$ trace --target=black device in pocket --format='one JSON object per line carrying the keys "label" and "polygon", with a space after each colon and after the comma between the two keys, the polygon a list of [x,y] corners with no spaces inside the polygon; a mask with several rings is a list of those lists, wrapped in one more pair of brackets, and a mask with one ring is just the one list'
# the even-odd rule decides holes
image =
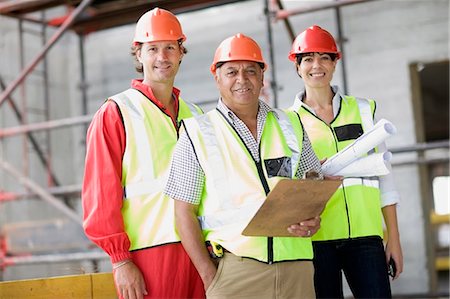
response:
{"label": "black device in pocket", "polygon": [[291,178],[292,173],[291,166],[291,158],[289,157],[281,157],[279,158],[268,159],[264,160],[264,161],[269,178],[279,176],[277,177],[282,177]]}
{"label": "black device in pocket", "polygon": [[391,277],[395,277],[397,271],[395,262],[392,257],[391,257],[389,261],[388,268],[388,273]]}

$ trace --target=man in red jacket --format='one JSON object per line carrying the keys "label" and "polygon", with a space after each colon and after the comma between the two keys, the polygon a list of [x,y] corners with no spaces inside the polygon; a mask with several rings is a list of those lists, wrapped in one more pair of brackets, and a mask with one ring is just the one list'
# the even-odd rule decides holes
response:
{"label": "man in red jacket", "polygon": [[178,19],[169,11],[156,8],[142,15],[137,24],[132,49],[137,71],[143,73],[143,79],[132,80],[130,89],[108,98],[95,115],[87,133],[87,148],[82,196],[84,216],[84,228],[87,236],[110,256],[116,288],[120,298],[130,299],[153,298],[205,298],[204,289],[201,279],[184,250],[174,226],[174,202],[162,192],[166,182],[172,153],[178,138],[178,125],[182,119],[201,113],[200,109],[184,101],[179,97],[180,91],[173,86],[182,58],[186,52],[183,43],[186,39]]}

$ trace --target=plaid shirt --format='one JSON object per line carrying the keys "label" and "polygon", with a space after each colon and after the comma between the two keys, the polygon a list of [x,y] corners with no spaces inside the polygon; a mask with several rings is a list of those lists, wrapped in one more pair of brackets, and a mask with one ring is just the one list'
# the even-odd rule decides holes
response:
{"label": "plaid shirt", "polygon": [[[205,181],[205,175],[198,161],[191,142],[185,131],[183,131],[180,136],[175,149],[167,185],[164,192],[169,197],[189,203],[199,205],[201,196]],[[265,103],[259,100],[259,108],[257,116],[257,139],[254,138],[251,132],[248,128],[220,99],[217,108],[222,114],[226,116],[251,153],[252,157],[258,162],[260,161],[259,150],[259,145],[266,118],[268,114],[272,109]],[[317,172],[322,178],[320,163],[312,148],[309,139],[304,131],[303,144],[299,167],[296,173],[296,178],[302,178],[306,172],[312,170]]]}

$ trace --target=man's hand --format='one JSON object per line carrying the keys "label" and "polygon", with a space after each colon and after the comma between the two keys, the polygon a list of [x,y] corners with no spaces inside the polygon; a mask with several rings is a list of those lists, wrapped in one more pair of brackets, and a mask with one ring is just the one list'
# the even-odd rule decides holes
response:
{"label": "man's hand", "polygon": [[308,219],[299,223],[293,224],[288,227],[287,230],[292,234],[299,237],[310,237],[318,231],[320,227],[320,216],[316,216],[316,217]]}
{"label": "man's hand", "polygon": [[205,245],[205,242],[199,222],[197,217],[198,213],[198,205],[194,205],[180,200],[175,199],[175,216],[176,224],[181,240],[183,246],[197,270],[204,284],[205,291],[208,289],[217,271],[217,267],[211,259],[208,251]]}
{"label": "man's hand", "polygon": [[207,265],[205,265],[205,268],[201,270],[201,274],[199,271],[199,275],[200,275],[204,285],[205,292],[207,291],[211,284],[216,274],[217,270],[216,264],[212,261]]}
{"label": "man's hand", "polygon": [[[147,295],[147,292],[144,279],[141,272],[135,264],[131,261],[126,263],[113,270],[114,279],[115,283],[120,299],[143,299],[144,295]],[[122,262],[120,262],[113,264],[113,269],[116,264],[117,265]]]}

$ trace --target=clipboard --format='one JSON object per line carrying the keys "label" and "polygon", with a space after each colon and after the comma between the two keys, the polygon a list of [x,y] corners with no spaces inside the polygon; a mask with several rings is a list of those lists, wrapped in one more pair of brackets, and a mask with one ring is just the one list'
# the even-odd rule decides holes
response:
{"label": "clipboard", "polygon": [[285,179],[278,182],[276,186],[271,190],[266,199],[242,233],[242,235],[247,236],[294,237],[287,230],[288,226],[316,216],[321,214],[327,202],[341,184],[342,180]]}

